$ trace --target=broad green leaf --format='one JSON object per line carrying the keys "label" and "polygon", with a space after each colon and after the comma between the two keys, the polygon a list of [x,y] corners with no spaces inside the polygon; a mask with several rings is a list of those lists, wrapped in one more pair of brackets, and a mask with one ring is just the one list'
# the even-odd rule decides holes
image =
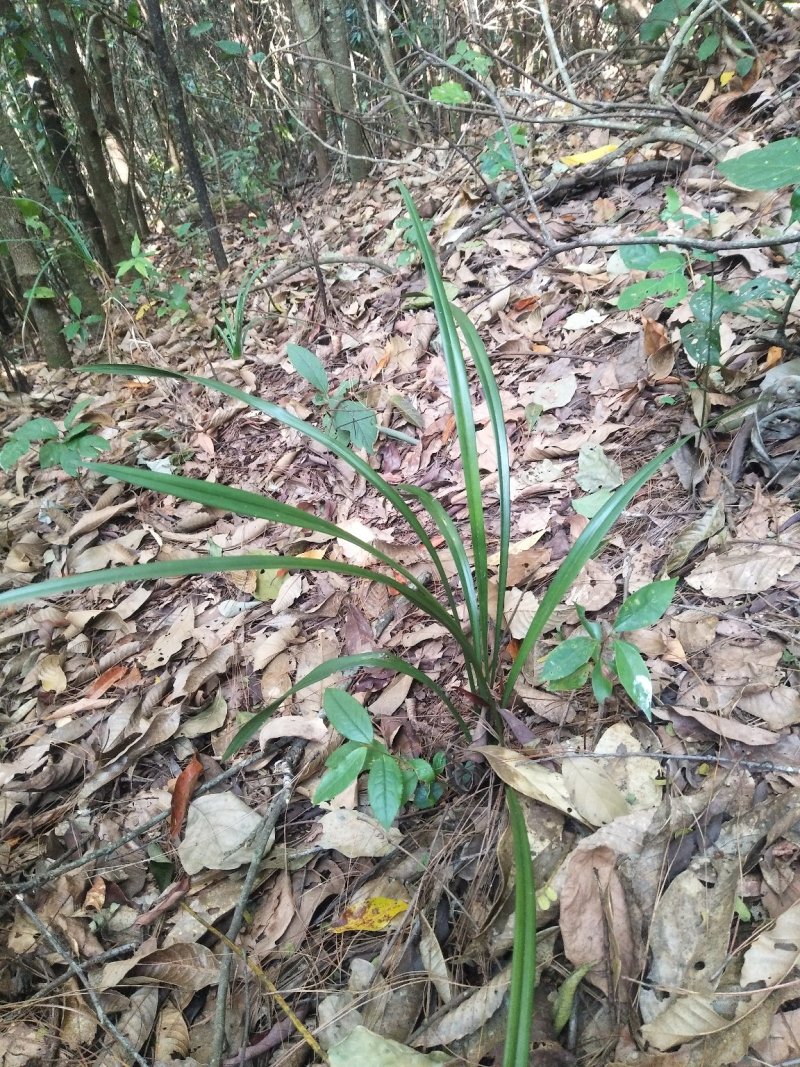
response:
{"label": "broad green leaf", "polygon": [[380,757],[373,763],[368,776],[368,797],[373,812],[380,823],[387,828],[391,826],[395,819],[403,802],[405,791],[405,786],[402,772],[396,760],[388,754]]}
{"label": "broad green leaf", "polygon": [[661,254],[660,249],[657,245],[646,245],[625,245],[620,248],[619,255],[624,265],[630,270],[636,270],[647,271],[651,269],[651,264]]}
{"label": "broad green leaf", "polygon": [[631,699],[645,714],[648,720],[652,719],[651,709],[652,705],[652,683],[648,669],[638,649],[627,641],[615,640],[613,644],[614,656],[614,668],[621,684]]}
{"label": "broad green leaf", "polygon": [[15,431],[9,440],[0,451],[0,469],[11,470],[22,456],[26,454],[32,443],[58,437],[59,430],[51,420],[44,418],[37,418],[31,420]]}
{"label": "broad green leaf", "polygon": [[603,704],[612,696],[613,686],[611,680],[607,677],[603,669],[602,663],[598,660],[594,665],[591,676],[592,692],[599,705]]}
{"label": "broad green leaf", "polygon": [[552,681],[565,678],[573,674],[581,667],[594,658],[599,650],[599,642],[588,636],[577,636],[569,639],[559,644],[547,655],[538,676],[544,681]]}
{"label": "broad green leaf", "polygon": [[451,106],[456,106],[468,104],[472,99],[470,93],[465,90],[460,84],[454,81],[448,81],[436,86],[430,90],[429,97],[433,101]]}
{"label": "broad green leaf", "polygon": [[688,323],[680,329],[681,340],[688,357],[697,366],[703,367],[719,365],[721,356],[721,346],[720,329],[718,324],[699,321],[694,321]]}
{"label": "broad green leaf", "polygon": [[432,765],[427,760],[420,758],[414,758],[408,761],[411,768],[419,781],[428,783],[434,781],[436,775]]}
{"label": "broad green leaf", "polygon": [[345,758],[324,774],[314,794],[313,803],[318,804],[329,801],[342,792],[356,780],[363,769],[367,759],[368,751],[365,747],[360,747],[349,752]]}
{"label": "broad green leaf", "polygon": [[755,61],[754,56],[744,56],[736,62],[734,69],[735,69],[736,74],[743,78],[747,76],[753,68]]}
{"label": "broad green leaf", "polygon": [[369,745],[375,737],[370,716],[363,706],[350,694],[344,690],[333,688],[327,688],[324,693],[323,706],[326,716],[333,727],[347,739]]}
{"label": "broad green leaf", "polygon": [[287,346],[287,356],[295,370],[319,392],[325,395],[329,394],[329,379],[322,363],[318,357],[305,348],[290,342]]}
{"label": "broad green leaf", "polygon": [[697,52],[697,57],[702,63],[713,56],[719,47],[720,43],[720,37],[716,32],[712,32],[705,37],[698,47]]}
{"label": "broad green leaf", "polygon": [[617,303],[619,310],[631,310],[639,306],[647,300],[663,293],[668,290],[664,278],[649,278],[632,284],[621,291]]}
{"label": "broad green leaf", "polygon": [[661,618],[671,602],[676,588],[677,578],[647,584],[629,596],[622,604],[614,622],[613,629],[618,632],[631,631],[652,625]]}
{"label": "broad green leaf", "polygon": [[774,141],[765,147],[744,154],[716,165],[723,175],[735,184],[746,189],[763,190],[777,189],[789,185],[800,184],[800,138],[792,137]]}
{"label": "broad green leaf", "polygon": [[247,49],[245,45],[240,42],[229,40],[218,40],[216,43],[217,48],[227,56],[236,57],[242,56],[247,53]]}
{"label": "broad green leaf", "polygon": [[333,429],[338,433],[345,433],[353,447],[359,448],[369,453],[373,452],[378,432],[375,412],[359,401],[355,400],[345,400],[336,406],[332,416]]}
{"label": "broad green leaf", "polygon": [[611,498],[614,492],[610,489],[601,489],[583,497],[571,500],[572,506],[576,513],[586,518],[592,519],[607,503]]}
{"label": "broad green leaf", "polygon": [[583,688],[588,680],[590,671],[591,663],[586,663],[568,676],[552,680],[546,683],[548,691],[555,692],[566,692],[575,691]]}
{"label": "broad green leaf", "polygon": [[789,226],[800,219],[800,188],[796,188],[791,194],[790,203],[790,207],[791,213],[789,221]]}

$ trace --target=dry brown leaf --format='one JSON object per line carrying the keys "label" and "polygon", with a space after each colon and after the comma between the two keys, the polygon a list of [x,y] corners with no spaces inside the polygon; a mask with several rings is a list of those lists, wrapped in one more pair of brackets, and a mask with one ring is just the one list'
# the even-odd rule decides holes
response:
{"label": "dry brown leaf", "polygon": [[761,544],[755,552],[752,545],[734,545],[730,550],[711,553],[698,564],[686,577],[687,584],[707,596],[722,599],[744,594],[754,595],[773,587],[781,577],[791,572],[800,562],[800,546],[769,544]]}
{"label": "dry brown leaf", "polygon": [[315,847],[322,849],[333,849],[351,859],[359,857],[378,857],[390,854],[398,847],[403,836],[397,828],[386,829],[373,817],[361,812],[344,809],[338,809],[326,813],[320,820],[322,835],[315,840]]}
{"label": "dry brown leaf", "polygon": [[185,871],[192,876],[203,869],[216,870],[232,870],[250,861],[253,855],[252,840],[261,823],[261,817],[236,796],[230,793],[211,793],[194,800],[189,808],[184,839],[178,847],[178,854]]}

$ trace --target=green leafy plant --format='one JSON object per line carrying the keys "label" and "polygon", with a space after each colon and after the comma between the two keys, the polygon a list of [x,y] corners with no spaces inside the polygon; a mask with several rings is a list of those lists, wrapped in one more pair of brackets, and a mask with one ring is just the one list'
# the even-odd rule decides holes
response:
{"label": "green leafy plant", "polygon": [[116,277],[119,281],[132,271],[138,274],[148,282],[157,276],[157,271],[151,257],[143,250],[139,236],[135,234],[131,243],[131,254],[129,258],[120,262],[117,268]]}
{"label": "green leafy plant", "polygon": [[634,645],[620,637],[621,633],[651,626],[661,618],[671,603],[677,580],[671,579],[650,583],[629,596],[622,604],[609,630],[599,622],[588,619],[583,608],[576,607],[580,622],[586,634],[572,637],[556,645],[546,657],[538,673],[539,677],[551,691],[574,691],[582,688],[590,678],[594,698],[601,706],[611,696],[614,683],[618,681],[636,706],[642,710],[648,719],[652,718],[652,681],[644,659]]}
{"label": "green leafy plant", "polygon": [[68,343],[75,343],[84,348],[88,343],[92,327],[103,321],[103,316],[97,313],[83,314],[83,305],[77,294],[71,293],[67,302],[73,318],[64,325],[63,332]]}
{"label": "green leafy plant", "polygon": [[[640,26],[640,38],[643,43],[656,43],[674,24],[679,26],[697,5],[700,0],[657,0]],[[722,39],[716,28],[710,27],[707,20],[698,20],[698,25],[689,36],[690,41],[694,36],[696,40],[695,54],[702,63],[710,59],[718,52]],[[755,60],[753,56],[742,55],[736,63],[735,67],[736,73],[743,77],[751,71]],[[735,44],[740,51],[746,51],[752,48],[750,41],[741,36]],[[730,31],[730,25],[725,28]]]}
{"label": "green leafy plant", "polygon": [[449,80],[431,88],[429,93],[429,97],[432,101],[450,106],[462,106],[468,104],[472,98],[470,93],[456,81]]}
{"label": "green leafy plant", "polygon": [[454,50],[448,58],[449,63],[469,73],[473,73],[480,78],[485,78],[490,72],[492,65],[492,59],[472,47],[465,40],[461,40],[456,43]]}
{"label": "green leafy plant", "polygon": [[252,288],[257,280],[271,264],[264,264],[243,277],[236,295],[233,310],[223,303],[220,312],[224,325],[215,325],[215,330],[232,358],[238,359],[242,357],[247,335],[256,321],[247,319],[247,304]]}
{"label": "green leafy plant", "polygon": [[[451,302],[422,222],[407,190],[400,186],[415,240],[425,267],[438,326],[440,347],[448,376],[465,489],[468,535],[464,537],[443,505],[426,489],[413,485],[394,486],[358,454],[333,435],[276,405],[219,380],[139,365],[98,364],[89,372],[162,378],[189,383],[238,400],[327,449],[367,483],[405,523],[429,561],[435,594],[424,577],[348,530],[323,517],[269,497],[210,482],[123,465],[88,462],[84,466],[99,475],[245,517],[260,518],[294,529],[315,532],[357,547],[373,561],[370,567],[330,559],[265,553],[172,560],[71,575],[0,593],[0,606],[112,582],[260,569],[266,571],[327,572],[378,583],[406,598],[421,614],[440,624],[460,654],[469,690],[488,712],[499,735],[504,727],[500,710],[510,704],[518,677],[555,611],[587,563],[601,547],[611,527],[647,481],[683,442],[673,443],[615,490],[583,530],[551,580],[510,667],[503,665],[504,607],[511,539],[511,477],[503,404],[487,351],[469,317]],[[528,1067],[536,951],[536,900],[525,817],[511,788],[506,793],[514,849],[517,910],[504,1067]],[[381,651],[367,651],[323,662],[249,719],[239,730],[224,756],[228,759],[241,749],[287,699],[344,671],[360,668],[374,668],[401,673],[422,684],[448,709],[465,739],[470,739],[470,728],[450,695],[435,679],[406,659]],[[471,381],[465,351],[469,354],[489,418],[497,462],[496,498],[490,532],[487,497],[482,483]],[[496,583],[489,584],[489,539],[498,546]]]}
{"label": "green leafy plant", "polygon": [[79,416],[92,403],[92,398],[86,398],[73,406],[64,419],[62,431],[51,419],[42,417],[31,419],[16,430],[0,451],[0,469],[11,470],[26,453],[32,450],[34,445],[40,445],[38,459],[41,469],[59,467],[74,477],[86,460],[94,459],[109,446],[106,440],[90,432],[95,424],[93,419],[78,421]]}
{"label": "green leafy plant", "polygon": [[392,825],[403,804],[413,799],[419,808],[432,806],[441,796],[443,791],[436,779],[444,765],[441,753],[432,762],[419,758],[404,760],[391,754],[384,743],[376,739],[369,713],[357,700],[344,690],[328,688],[323,696],[323,707],[329,722],[346,740],[326,761],[327,770],[314,793],[314,804],[330,801],[353,783],[363,771],[368,771],[368,795],[371,807],[378,821],[387,828]]}
{"label": "green leafy plant", "polygon": [[295,370],[317,390],[312,403],[323,408],[322,427],[325,432],[346,445],[361,448],[370,453],[374,450],[378,429],[375,412],[359,400],[348,397],[349,393],[357,387],[357,381],[348,379],[344,381],[331,392],[328,376],[321,361],[307,349],[295,344],[288,344],[287,355]]}
{"label": "green leafy plant", "polygon": [[[480,170],[490,181],[496,178],[502,173],[515,171],[515,167],[513,151],[504,130],[500,129],[489,137],[480,156]],[[513,145],[525,149],[529,146],[526,128],[522,124],[514,123],[509,128]]]}
{"label": "green leafy plant", "polygon": [[[724,315],[735,313],[756,320],[780,323],[783,317],[782,304],[795,295],[792,285],[778,279],[756,276],[732,291],[719,284],[712,276],[704,275],[689,296],[702,263],[716,262],[717,255],[699,250],[667,250],[652,244],[622,246],[619,257],[629,270],[645,271],[650,276],[623,289],[618,299],[618,308],[629,311],[656,297],[662,297],[665,307],[673,308],[686,299],[693,318],[680,328],[681,342],[691,361],[699,367],[718,365],[721,357],[720,327]],[[721,164],[719,168],[731,180],[747,188],[772,189],[800,180],[800,138],[790,138]],[[683,210],[677,191],[671,188],[666,191],[666,208],[661,214],[662,221],[679,221],[687,232],[696,227],[713,223],[713,215],[703,218]],[[787,272],[789,279],[800,275],[800,254],[795,253]],[[800,217],[800,196],[797,189],[792,196],[792,221]]]}

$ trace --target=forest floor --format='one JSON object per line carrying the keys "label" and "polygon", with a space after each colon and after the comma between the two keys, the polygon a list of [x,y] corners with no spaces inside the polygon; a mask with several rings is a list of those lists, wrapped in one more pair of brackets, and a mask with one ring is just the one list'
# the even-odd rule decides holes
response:
{"label": "forest floor", "polygon": [[[325,1050],[356,1033],[350,1064],[501,1063],[513,927],[512,855],[499,774],[522,794],[535,864],[539,932],[532,1064],[634,1064],[640,1067],[786,1063],[800,1049],[800,697],[798,619],[800,537],[789,479],[766,470],[746,417],[699,431],[726,412],[799,370],[753,318],[732,312],[722,323],[722,371],[692,367],[677,339],[688,310],[655,297],[627,312],[615,302],[634,279],[612,246],[615,237],[684,232],[685,219],[662,217],[668,184],[706,237],[746,236],[787,210],[788,193],[743,193],[691,160],[677,180],[619,178],[542,207],[542,218],[556,239],[587,235],[604,242],[541,262],[530,215],[514,206],[485,228],[486,192],[457,156],[421,152],[356,188],[319,189],[304,214],[282,205],[224,220],[220,230],[234,266],[216,277],[205,262],[202,235],[156,237],[147,249],[165,282],[186,286],[186,306],[115,302],[103,345],[86,360],[128,361],[221,379],[317,421],[314,391],[287,360],[287,342],[305,346],[322,361],[333,386],[353,379],[352,393],[410,441],[380,434],[370,461],[386,480],[429,488],[461,527],[467,513],[443,359],[420,264],[401,264],[403,205],[391,180],[402,177],[427,221],[446,282],[483,337],[501,390],[512,456],[511,657],[544,589],[587,520],[575,503],[617,485],[684,432],[693,440],[642,489],[556,614],[536,659],[579,626],[575,605],[605,624],[625,596],[668,573],[681,579],[662,621],[631,636],[652,674],[655,702],[649,723],[620,689],[599,709],[590,691],[547,693],[530,663],[507,715],[508,735],[489,768],[481,709],[467,699],[463,664],[444,630],[373,582],[328,574],[211,576],[98,587],[2,615],[2,867],[11,893],[0,944],[0,994],[6,1002],[2,1065],[140,1062],[207,1065],[222,1048],[224,1063],[300,1064],[314,1059],[304,1025]],[[333,520],[421,573],[423,550],[379,496],[332,455],[237,401],[179,381],[52,372],[28,362],[29,393],[2,395],[1,428],[8,433],[34,415],[59,418],[82,396],[109,447],[102,460],[178,473],[270,495]],[[40,470],[30,455],[0,481],[2,586],[116,565],[238,551],[311,552],[362,563],[347,543],[222,514],[100,477]],[[352,789],[322,808],[311,803],[333,735],[320,713],[323,688],[333,683],[362,699],[390,750],[403,758],[445,756],[441,800],[426,809],[409,804],[388,832],[372,817],[364,789]],[[404,677],[368,669],[303,690],[232,763],[220,759],[242,721],[325,660],[367,649],[397,651],[431,675],[459,702],[476,740],[468,747],[444,707]],[[213,328],[247,272],[270,262],[251,292],[245,358],[230,360]],[[717,280],[729,291],[755,277],[786,277],[778,250],[756,249],[719,259]],[[475,402],[489,532],[496,530],[496,466],[486,408]],[[245,885],[254,834],[279,794],[285,800],[253,889]],[[599,130],[539,145],[540,161],[603,146]],[[223,940],[239,905],[235,941],[256,971],[236,960],[220,993]],[[647,146],[639,161],[682,152]],[[783,434],[777,451],[790,459],[797,441]]]}

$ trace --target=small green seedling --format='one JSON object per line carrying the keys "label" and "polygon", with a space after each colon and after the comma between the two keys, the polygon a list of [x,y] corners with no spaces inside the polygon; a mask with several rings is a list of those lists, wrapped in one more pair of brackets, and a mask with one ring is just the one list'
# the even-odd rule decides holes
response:
{"label": "small green seedling", "polygon": [[256,320],[246,318],[248,299],[253,286],[258,278],[271,264],[266,263],[243,277],[238,290],[233,310],[223,303],[220,312],[224,325],[215,325],[215,330],[230,355],[234,360],[242,357],[247,334],[254,324]]}
{"label": "small green seedling", "polygon": [[60,467],[71,476],[76,478],[79,468],[88,460],[93,460],[110,446],[103,438],[90,432],[95,424],[93,420],[76,421],[78,417],[92,402],[92,398],[86,398],[74,406],[64,418],[63,431],[50,419],[41,417],[32,419],[16,430],[0,451],[0,469],[11,470],[24,455],[40,442],[44,442],[39,450],[39,464],[42,469]]}
{"label": "small green seedling", "polygon": [[582,626],[587,634],[569,638],[558,645],[546,656],[538,676],[552,692],[571,691],[582,688],[590,678],[594,697],[601,706],[611,695],[615,681],[619,682],[632,701],[651,721],[652,697],[652,681],[644,660],[636,646],[616,635],[652,625],[662,617],[672,600],[678,579],[668,579],[648,584],[629,596],[622,604],[609,632],[605,632],[601,623],[587,619],[584,608],[576,608]]}
{"label": "small green seedling", "polygon": [[359,384],[354,380],[345,380],[331,392],[328,375],[319,358],[302,346],[289,344],[287,348],[288,357],[295,370],[317,391],[312,402],[323,409],[322,430],[346,445],[356,447],[372,454],[377,437],[378,429],[375,412],[360,401],[346,396]]}
{"label": "small green seedling", "polygon": [[373,812],[380,823],[387,828],[392,825],[403,804],[413,799],[418,808],[430,808],[442,796],[443,788],[436,778],[444,766],[444,753],[437,753],[432,762],[419,758],[405,760],[391,755],[384,744],[376,739],[369,713],[356,699],[344,690],[329,688],[324,692],[323,705],[327,720],[347,741],[333,752],[326,761],[327,768],[314,795],[313,802],[319,804],[331,800],[354,782],[364,770],[368,772],[368,798]]}
{"label": "small green seedling", "polygon": [[139,236],[135,234],[131,243],[131,254],[130,258],[119,263],[116,274],[117,281],[133,270],[146,280],[151,280],[157,273],[156,269],[150,256],[142,250],[141,242]]}
{"label": "small green seedling", "polygon": [[103,316],[96,313],[84,314],[82,302],[76,294],[71,293],[68,298],[68,305],[74,317],[64,326],[63,333],[68,343],[75,343],[83,349],[89,342],[92,327],[103,321]]}

